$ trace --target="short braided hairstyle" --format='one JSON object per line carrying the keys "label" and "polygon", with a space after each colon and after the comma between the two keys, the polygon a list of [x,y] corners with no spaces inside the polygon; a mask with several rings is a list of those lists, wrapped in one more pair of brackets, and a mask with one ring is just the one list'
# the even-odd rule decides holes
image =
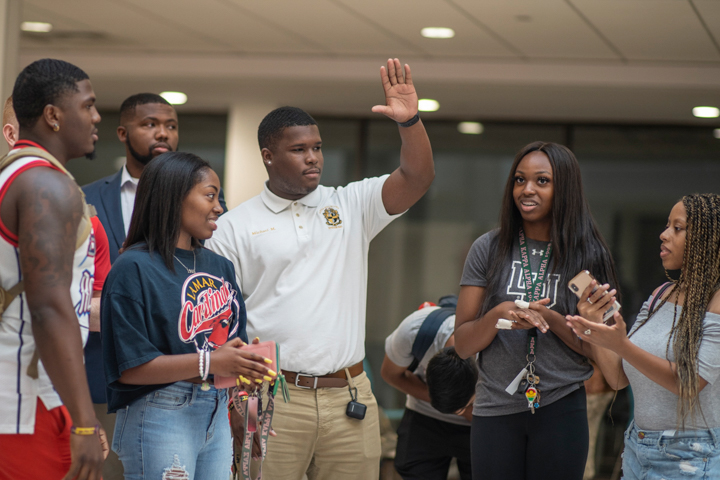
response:
{"label": "short braided hairstyle", "polygon": [[303,110],[296,107],[286,106],[275,109],[265,116],[258,128],[258,140],[260,149],[267,148],[272,150],[281,136],[285,128],[296,126],[302,126],[317,125],[315,119]]}
{"label": "short braided hairstyle", "polygon": [[88,75],[80,68],[65,61],[53,59],[42,59],[34,62],[24,68],[17,78],[13,89],[12,100],[15,113],[19,126],[23,128],[30,128],[34,127],[47,105],[57,105],[59,99],[68,91],[78,92],[77,82],[88,79]]}
{"label": "short braided hairstyle", "polygon": [[677,369],[677,379],[679,394],[677,413],[679,423],[684,424],[685,419],[699,407],[698,353],[703,336],[704,320],[710,300],[720,288],[720,194],[692,194],[681,198],[686,211],[687,223],[685,246],[680,276],[669,293],[648,316],[638,329],[646,324],[650,317],[660,309],[674,293],[685,292],[683,308],[678,319],[676,303],[673,322],[665,352],[669,352],[671,341]]}

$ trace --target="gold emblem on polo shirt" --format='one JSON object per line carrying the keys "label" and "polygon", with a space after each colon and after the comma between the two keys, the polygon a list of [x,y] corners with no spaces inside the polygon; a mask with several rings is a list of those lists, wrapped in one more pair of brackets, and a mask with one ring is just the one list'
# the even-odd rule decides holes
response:
{"label": "gold emblem on polo shirt", "polygon": [[342,220],[340,218],[339,213],[335,208],[328,207],[323,210],[323,215],[326,220],[326,225],[334,227],[342,224]]}

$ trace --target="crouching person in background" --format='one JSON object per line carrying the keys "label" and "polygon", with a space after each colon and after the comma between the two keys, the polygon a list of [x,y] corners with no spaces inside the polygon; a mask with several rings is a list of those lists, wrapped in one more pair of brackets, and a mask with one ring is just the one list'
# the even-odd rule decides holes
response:
{"label": "crouching person in background", "polygon": [[407,394],[406,409],[398,430],[398,439],[395,463],[396,470],[405,479],[446,479],[452,458],[456,458],[461,478],[467,480],[471,479],[470,452],[470,428],[475,386],[478,376],[473,357],[463,361],[454,351],[454,313],[457,296],[448,296],[440,299],[440,306],[426,303],[417,311],[405,318],[398,327],[386,340],[385,349],[386,353],[381,370],[382,377],[389,384]]}

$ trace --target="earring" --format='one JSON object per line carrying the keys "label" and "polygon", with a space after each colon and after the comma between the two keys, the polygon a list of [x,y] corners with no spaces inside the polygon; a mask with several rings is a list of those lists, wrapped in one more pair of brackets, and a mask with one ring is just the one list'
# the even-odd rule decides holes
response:
{"label": "earring", "polygon": [[267,163],[269,166],[272,162],[271,161],[267,161]]}
{"label": "earring", "polygon": [[58,132],[60,128],[58,124],[56,122],[53,126],[53,131]]}

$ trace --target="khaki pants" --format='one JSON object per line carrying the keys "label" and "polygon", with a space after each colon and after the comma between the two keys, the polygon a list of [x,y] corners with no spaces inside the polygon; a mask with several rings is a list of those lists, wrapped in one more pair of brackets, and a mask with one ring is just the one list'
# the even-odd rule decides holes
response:
{"label": "khaki pants", "polygon": [[370,384],[364,372],[353,379],[358,391],[357,401],[367,406],[366,416],[362,421],[346,416],[346,407],[351,399],[348,388],[336,388],[302,389],[289,384],[291,400],[287,405],[279,394],[276,398],[276,405],[272,425],[278,436],[269,438],[267,455],[263,467],[263,479],[268,480],[301,480],[306,473],[309,480],[378,480],[381,450],[378,408]]}

